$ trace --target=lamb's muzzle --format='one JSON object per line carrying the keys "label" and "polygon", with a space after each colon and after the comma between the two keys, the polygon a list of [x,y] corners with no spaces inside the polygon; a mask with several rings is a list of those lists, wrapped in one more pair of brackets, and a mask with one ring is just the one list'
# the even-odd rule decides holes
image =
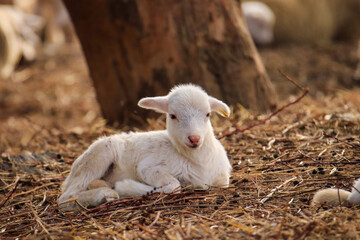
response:
{"label": "lamb's muzzle", "polygon": [[190,135],[192,136],[188,136],[188,138],[190,142],[190,143],[189,147],[193,148],[197,148],[199,143],[200,137],[201,136],[195,135]]}

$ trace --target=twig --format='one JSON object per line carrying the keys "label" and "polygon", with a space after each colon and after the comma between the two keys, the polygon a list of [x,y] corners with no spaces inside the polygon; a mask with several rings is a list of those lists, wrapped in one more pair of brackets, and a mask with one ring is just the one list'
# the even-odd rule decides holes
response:
{"label": "twig", "polygon": [[332,138],[338,141],[354,148],[360,148],[360,145],[355,145],[351,143],[348,143],[346,140],[338,138],[337,137],[328,135],[324,133],[324,136],[330,138]]}
{"label": "twig", "polygon": [[[161,204],[171,204],[186,200],[190,200],[203,199],[207,197],[203,196],[193,196],[185,197],[177,199],[159,203],[159,202],[170,195],[166,194],[165,195],[158,199],[150,203],[146,204],[139,205],[135,206],[131,206],[126,208],[124,208],[128,210],[141,208]],[[127,199],[100,206],[99,207],[88,210],[87,213],[90,213],[99,210],[103,208],[106,208],[111,206],[118,205],[122,203],[131,202],[144,199],[142,198],[144,197],[141,197],[137,198]]]}
{"label": "twig", "polygon": [[310,90],[307,88],[303,88],[303,87],[298,84],[298,83],[293,80],[281,70],[279,69],[277,69],[281,75],[283,75],[286,79],[292,83],[298,88],[303,91],[307,91],[305,90],[307,89],[308,92]]}
{"label": "twig", "polygon": [[34,217],[36,222],[37,222],[47,235],[49,235],[50,239],[53,239],[49,232],[45,226],[45,224],[38,215],[33,205],[32,204],[30,205],[31,211]]}
{"label": "twig", "polygon": [[[101,209],[106,208],[117,205],[124,203],[133,202],[141,200],[144,200],[144,196],[139,197],[135,198],[121,200],[114,202],[108,203],[92,209],[88,210],[87,213],[89,213],[100,210]],[[169,195],[163,195],[166,197]],[[179,193],[182,195],[183,195],[183,193]],[[162,200],[164,198],[163,196]],[[175,197],[177,196],[176,194]],[[156,199],[155,201],[157,201]]]}
{"label": "twig", "polygon": [[78,201],[78,199],[73,200],[75,201],[75,202],[82,210],[87,211],[88,209],[82,204]]}
{"label": "twig", "polygon": [[192,215],[197,216],[197,217],[205,219],[209,221],[216,222],[218,221],[204,216],[202,216],[202,215],[191,212],[184,210],[180,211],[179,212]]}
{"label": "twig", "polygon": [[87,213],[89,213],[100,210],[100,209],[107,208],[111,206],[118,205],[124,203],[132,202],[137,201],[143,199],[143,197],[137,197],[139,198],[135,198],[120,200],[121,201],[112,202],[107,204],[101,205],[98,207],[93,208],[87,211]]}
{"label": "twig", "polygon": [[[136,206],[124,208],[118,210],[105,212],[93,213],[92,216],[95,217],[103,216],[108,215],[114,214],[120,212],[125,212],[131,210],[137,210],[144,209],[147,207],[148,207],[152,205],[142,205],[140,206]],[[178,204],[174,205],[168,205],[162,206],[164,205],[158,206],[159,205],[152,206],[153,207],[151,209],[155,211],[166,210],[178,208],[182,209],[192,207],[198,208],[200,206],[197,204],[185,204],[187,205],[179,204],[181,205]],[[217,204],[210,204],[204,205],[200,205],[205,208],[205,207],[209,208],[214,207],[219,207],[219,205]],[[227,206],[226,209],[231,209],[229,210],[236,209],[236,207],[235,207]]]}
{"label": "twig", "polygon": [[50,182],[52,183],[48,183],[41,186],[36,187],[28,191],[19,193],[14,195],[14,197],[25,195],[36,191],[39,189],[53,185],[58,184],[55,182]]}
{"label": "twig", "polygon": [[140,224],[138,224],[138,227],[144,231],[151,234],[156,234],[152,231],[154,230],[152,230],[147,227]]}
{"label": "twig", "polygon": [[0,209],[2,208],[9,199],[11,196],[15,191],[18,185],[20,179],[21,178],[17,176],[17,177],[14,183],[14,186],[1,201],[0,204]]}
{"label": "twig", "polygon": [[360,190],[358,189],[354,186],[353,187],[359,194],[360,192]]}
{"label": "twig", "polygon": [[162,211],[158,211],[156,216],[154,220],[148,227],[149,228],[151,228],[158,220],[160,216],[161,212]]}
{"label": "twig", "polygon": [[280,70],[278,68],[278,70],[283,76],[297,87],[303,91],[303,94],[295,100],[290,102],[289,103],[284,105],[280,108],[274,112],[272,113],[266,118],[243,129],[237,128],[231,132],[225,133],[219,136],[218,139],[221,139],[225,137],[243,132],[244,132],[260,125],[262,125],[281,112],[285,109],[297,103],[303,99],[308,93],[309,92],[309,88],[303,88],[288,76]]}
{"label": "twig", "polygon": [[[152,202],[147,204],[143,204],[138,206],[133,206],[125,208],[125,209],[129,210],[145,207],[154,206],[152,205],[157,205],[159,201],[163,200],[165,198],[169,196],[167,195],[162,196],[161,198],[157,199],[156,200]],[[93,209],[89,210],[85,213],[91,213]],[[96,208],[99,209],[101,208]],[[142,199],[141,197],[140,199]]]}
{"label": "twig", "polygon": [[340,191],[339,180],[339,176],[338,174],[336,182],[337,186],[337,194],[339,202],[340,207],[342,204],[341,198],[340,195]]}
{"label": "twig", "polygon": [[247,226],[240,223],[235,223],[228,221],[226,223],[235,227],[244,231],[253,235],[256,235],[257,236],[256,232],[254,231],[257,231]]}
{"label": "twig", "polygon": [[224,208],[224,206],[228,204],[229,202],[228,201],[224,201],[219,208],[210,215],[210,218],[212,218],[220,211]]}
{"label": "twig", "polygon": [[297,151],[302,155],[315,162],[319,162],[317,160],[306,154],[299,150]]}
{"label": "twig", "polygon": [[287,180],[281,184],[272,189],[270,193],[264,198],[259,202],[264,203],[275,193],[275,192],[283,186],[287,184],[289,182],[296,179],[298,177],[294,177],[292,178]]}
{"label": "twig", "polygon": [[[311,166],[316,165],[314,166],[323,165],[356,165],[360,164],[360,162],[358,161],[344,162],[340,162],[324,161],[315,161],[317,162],[312,162],[308,163],[310,162],[304,163],[303,167],[304,166]],[[294,160],[292,159],[291,159],[289,160]]]}

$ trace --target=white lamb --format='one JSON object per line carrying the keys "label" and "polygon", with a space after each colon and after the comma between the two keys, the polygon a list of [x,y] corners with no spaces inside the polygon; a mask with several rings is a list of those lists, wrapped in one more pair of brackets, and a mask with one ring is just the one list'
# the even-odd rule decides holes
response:
{"label": "white lamb", "polygon": [[[118,134],[98,139],[74,162],[70,174],[66,179],[62,187],[63,192],[58,201],[60,207],[65,210],[75,210],[79,205],[70,199],[77,198],[77,202],[85,206],[96,206],[106,201],[115,199],[121,196],[140,196],[152,191],[157,192],[169,192],[178,191],[181,185],[190,185],[195,188],[222,187],[228,187],[231,168],[226,152],[221,143],[215,138],[210,120],[210,114],[213,110],[226,117],[230,115],[230,109],[225,103],[209,95],[199,87],[194,85],[181,85],[172,89],[167,96],[143,98],[137,103],[141,107],[154,110],[167,115],[166,122],[167,130],[138,133]],[[95,188],[88,185],[98,179],[103,179],[109,186],[103,185]]]}

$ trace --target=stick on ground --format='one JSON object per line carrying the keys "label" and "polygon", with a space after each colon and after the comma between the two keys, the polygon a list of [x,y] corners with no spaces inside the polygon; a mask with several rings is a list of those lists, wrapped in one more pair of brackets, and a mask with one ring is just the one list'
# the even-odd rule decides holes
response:
{"label": "stick on ground", "polygon": [[281,112],[285,109],[297,103],[303,99],[308,93],[310,91],[309,88],[304,88],[302,87],[288,76],[279,69],[278,70],[286,79],[292,83],[301,90],[303,91],[303,94],[295,100],[290,102],[273,112],[266,118],[262,120],[243,129],[237,128],[231,132],[225,133],[219,136],[218,139],[221,139],[227,136],[228,136],[240,133],[253,128],[260,125],[264,124],[272,118]]}

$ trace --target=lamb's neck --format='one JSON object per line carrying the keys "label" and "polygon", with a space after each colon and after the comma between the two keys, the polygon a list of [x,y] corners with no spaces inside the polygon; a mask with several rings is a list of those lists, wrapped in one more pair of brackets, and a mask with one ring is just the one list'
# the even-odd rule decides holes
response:
{"label": "lamb's neck", "polygon": [[206,136],[205,140],[202,145],[198,148],[193,149],[183,146],[179,149],[178,150],[181,155],[182,155],[189,161],[196,164],[203,164],[203,163],[208,161],[208,157],[212,155],[211,153],[216,149],[216,141],[215,136],[211,135],[213,136]]}

